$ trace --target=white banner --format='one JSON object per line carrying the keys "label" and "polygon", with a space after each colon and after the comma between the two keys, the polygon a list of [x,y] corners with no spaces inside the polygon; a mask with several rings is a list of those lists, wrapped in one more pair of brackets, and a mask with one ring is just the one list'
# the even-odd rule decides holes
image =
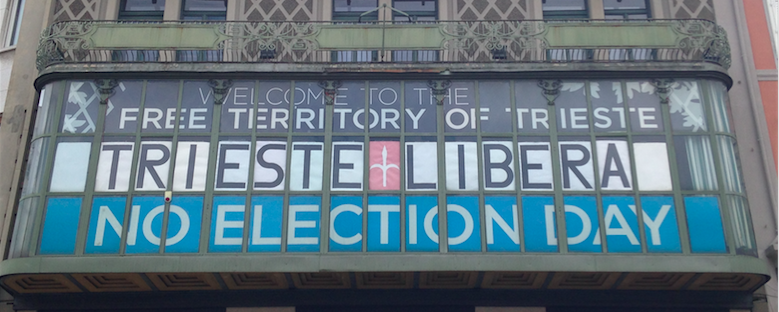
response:
{"label": "white banner", "polygon": [[616,140],[596,140],[598,159],[598,164],[601,182],[600,186],[602,190],[632,190],[632,178],[628,145],[626,141]]}
{"label": "white banner", "polygon": [[595,181],[594,177],[592,157],[592,149],[589,141],[570,141],[566,142],[559,142],[560,154],[560,159],[563,189],[566,190],[593,190]]}
{"label": "white banner", "polygon": [[218,148],[218,158],[216,172],[215,190],[246,190],[248,178],[250,155],[250,142],[244,141],[220,141]]}
{"label": "white banner", "polygon": [[125,192],[129,190],[133,154],[134,150],[134,143],[130,142],[104,142],[101,146],[96,174],[95,191],[102,192]]}
{"label": "white banner", "polygon": [[286,163],[287,147],[287,143],[282,141],[257,141],[255,152],[254,185],[254,190],[284,190]]}
{"label": "white banner", "polygon": [[184,142],[177,143],[176,158],[174,169],[173,183],[172,187],[174,191],[204,191],[205,189],[208,164],[209,142]]}
{"label": "white banner", "polygon": [[135,189],[147,191],[158,190],[166,190],[167,182],[169,174],[171,141],[142,141],[140,147]]}
{"label": "white banner", "polygon": [[636,164],[641,164],[636,166],[636,173],[639,191],[668,191],[672,190],[672,183],[666,143],[654,142],[648,142],[646,143],[633,143],[633,148]]}
{"label": "white banner", "polygon": [[469,191],[478,190],[478,168],[477,149],[476,142],[446,142],[445,145],[446,156],[445,154],[446,172],[446,186],[447,190],[456,190]]}
{"label": "white banner", "polygon": [[406,142],[406,190],[437,190],[437,184],[438,180],[437,173],[437,142]]}
{"label": "white banner", "polygon": [[363,147],[364,143],[360,142],[333,142],[332,150],[331,175],[331,189],[339,191],[361,191],[363,188],[363,174],[364,158]]}
{"label": "white banner", "polygon": [[50,188],[50,192],[83,192],[85,188],[90,154],[91,142],[59,142],[56,149],[52,172]]}
{"label": "white banner", "polygon": [[547,142],[518,142],[519,160],[519,174],[521,181],[521,190],[540,191],[554,190],[554,178],[552,166],[551,144]]}
{"label": "white banner", "polygon": [[295,142],[292,146],[292,151],[290,171],[290,189],[294,191],[317,191],[322,190],[323,168],[324,148],[324,144],[319,142]]}

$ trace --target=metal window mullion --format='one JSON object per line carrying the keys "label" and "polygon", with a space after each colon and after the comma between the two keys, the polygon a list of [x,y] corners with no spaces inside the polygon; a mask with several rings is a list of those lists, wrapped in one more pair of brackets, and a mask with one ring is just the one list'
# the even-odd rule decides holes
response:
{"label": "metal window mullion", "polygon": [[[183,90],[184,80],[178,80],[179,85],[175,119],[173,132],[171,138],[170,136],[171,143],[167,183],[166,187],[166,191],[172,191],[172,186],[174,175],[175,163],[180,122],[181,118],[181,108],[183,100]],[[164,207],[162,223],[160,234],[160,254],[164,254],[166,245],[168,224],[169,224],[171,202],[164,201]],[[212,124],[214,119],[216,118],[212,118]]]}
{"label": "metal window mullion", "polygon": [[639,187],[637,173],[638,165],[635,159],[632,122],[630,116],[630,103],[629,98],[627,95],[627,81],[623,80],[620,80],[620,84],[622,88],[623,107],[625,114],[628,150],[630,161],[630,166],[632,181],[632,191],[631,191],[634,201],[635,211],[638,229],[638,239],[641,249],[641,253],[648,253],[648,244],[646,240],[646,231],[643,218],[643,209],[641,203],[641,194]]}
{"label": "metal window mullion", "polygon": [[[282,219],[280,239],[281,245],[279,249],[280,253],[287,253],[287,233],[289,221],[289,215],[288,210],[290,202],[291,168],[293,148],[293,133],[294,126],[292,121],[295,117],[294,106],[294,102],[290,101],[288,104],[288,109],[290,117],[290,122],[286,133],[287,151],[285,158],[285,172],[284,185],[282,199]],[[257,107],[259,104],[259,92],[262,82],[256,80],[255,84],[257,91]],[[254,119],[253,132],[256,133],[256,121]],[[319,118],[325,118],[325,125],[327,125],[327,114]],[[324,109],[327,110],[327,105]],[[323,91],[323,98],[324,96],[324,89]],[[292,85],[294,87],[294,81]]]}
{"label": "metal window mullion", "polygon": [[[334,107],[335,103],[326,106],[325,115],[325,124],[323,144],[323,156],[322,193],[320,213],[320,252],[327,253],[329,250],[329,234],[331,195],[331,184],[332,178],[331,174],[332,166],[332,152]],[[294,83],[290,103],[294,106]],[[336,88],[336,97],[338,91]],[[336,102],[334,97],[333,102]]]}
{"label": "metal window mullion", "polygon": [[[361,196],[363,204],[362,223],[361,232],[362,230],[361,252],[366,254],[368,246],[367,244],[368,238],[368,196],[370,167],[369,154],[369,150],[370,138],[369,134],[370,128],[370,81],[366,80],[364,83],[364,111],[363,116],[364,120],[363,135],[363,175]],[[376,120],[378,124],[381,120]],[[368,171],[364,169],[368,167]],[[379,119],[378,114],[377,119]]]}
{"label": "metal window mullion", "polygon": [[[565,213],[563,199],[563,193],[561,179],[553,179],[555,216],[555,223],[557,227],[557,254],[568,254],[567,233],[565,226]],[[553,177],[562,177],[562,168],[560,162],[560,156],[557,121],[557,113],[556,106],[547,104],[549,123],[549,133],[552,163]]]}
{"label": "metal window mullion", "polygon": [[120,240],[120,249],[119,254],[126,254],[126,243],[127,237],[131,223],[131,212],[133,208],[132,202],[136,191],[134,186],[136,182],[138,162],[140,152],[141,132],[143,120],[143,113],[145,109],[146,96],[149,80],[143,80],[139,108],[139,121],[136,126],[136,131],[128,137],[134,137],[133,146],[133,152],[130,171],[130,175],[128,185],[128,190],[125,195],[126,197],[124,221],[122,234]]}
{"label": "metal window mullion", "polygon": [[[441,158],[445,156],[445,115],[444,104],[439,105],[436,98],[436,102],[437,136],[437,176],[436,191],[438,198],[439,248],[439,252],[444,253],[448,252],[447,202],[446,199],[446,175],[445,160],[441,162]],[[428,88],[429,91],[432,95],[432,88]]]}
{"label": "metal window mullion", "polygon": [[88,230],[92,204],[94,193],[94,189],[97,175],[88,173],[96,173],[99,159],[105,119],[107,110],[107,104],[98,104],[98,108],[97,121],[95,127],[95,131],[93,136],[87,172],[87,179],[85,184],[85,188],[83,192],[84,198],[82,202],[81,214],[79,220],[79,225],[77,229],[77,235],[75,247],[75,255],[82,255],[85,251],[86,242],[88,235]]}
{"label": "metal window mullion", "polygon": [[476,147],[478,184],[477,189],[481,194],[477,195],[478,209],[480,215],[480,219],[484,221],[480,227],[480,238],[481,252],[487,252],[486,229],[486,222],[490,221],[486,219],[485,206],[486,198],[485,200],[486,184],[484,162],[484,156],[483,139],[481,129],[480,110],[481,106],[479,88],[479,80],[474,80],[473,85],[475,106],[476,116],[475,120],[471,122],[476,124]]}
{"label": "metal window mullion", "polygon": [[[250,119],[247,122],[251,128],[249,157],[250,161],[248,170],[247,189],[244,193],[245,200],[245,204],[242,234],[242,242],[241,253],[248,253],[248,249],[251,244],[251,229],[259,225],[253,224],[252,212],[253,214],[252,195],[254,188],[254,173],[256,169],[257,158],[257,141],[256,116],[259,99],[259,82],[255,80],[254,83],[253,95],[250,99],[255,99],[250,108],[254,110],[254,120]],[[220,113],[219,118],[213,118],[221,121],[221,110],[223,103],[219,108]],[[221,125],[218,125],[218,128],[221,132]],[[282,210],[284,202],[282,198]],[[285,148],[289,149],[289,145]],[[292,129],[292,126],[287,127]],[[292,125],[291,121],[289,124]]]}
{"label": "metal window mullion", "polygon": [[[399,252],[404,253],[406,252],[406,237],[408,234],[406,231],[407,218],[406,211],[406,199],[405,170],[399,170],[399,176],[400,180],[399,187],[399,203],[400,209],[399,222],[400,232],[399,230],[400,240],[400,245]],[[399,152],[399,165],[405,168],[406,161],[405,160],[405,137],[406,133],[405,122],[405,81],[401,80],[399,85],[400,91],[399,99],[400,103],[400,115]]]}
{"label": "metal window mullion", "polygon": [[[41,176],[42,181],[46,181],[45,185],[39,185],[39,192],[40,195],[35,212],[33,227],[29,242],[22,242],[30,247],[28,256],[33,256],[38,254],[38,249],[40,245],[40,238],[43,225],[47,200],[49,196],[50,183],[52,174],[57,139],[60,131],[59,126],[64,104],[64,97],[68,90],[68,82],[65,81],[59,95],[57,95],[57,101],[49,105],[56,105],[52,122],[53,120],[48,144],[49,146],[45,155],[43,172]],[[18,216],[18,205],[21,201],[17,201],[17,207],[13,207],[16,212],[15,217]],[[11,222],[11,226],[15,228],[15,222]],[[10,229],[12,234],[14,229]],[[7,245],[10,248],[12,244]],[[10,240],[14,240],[13,236]]]}
{"label": "metal window mullion", "polygon": [[[591,80],[585,80],[584,83],[585,99],[588,112],[588,128],[591,145],[591,158],[593,165],[594,186],[596,205],[596,213],[599,224],[597,235],[599,235],[601,240],[601,253],[608,254],[607,237],[607,233],[608,226],[605,222],[605,216],[601,191],[601,178],[597,154],[597,135],[596,135],[592,113],[593,109],[591,98]],[[623,103],[625,98],[623,96]]]}
{"label": "metal window mullion", "polygon": [[670,103],[666,104],[661,103],[660,106],[664,123],[666,130],[664,134],[666,140],[668,156],[671,174],[673,199],[676,212],[680,242],[680,246],[682,250],[682,254],[691,254],[688,226],[687,228],[686,208],[684,204],[682,191],[679,179],[679,170],[677,161],[674,140],[674,131],[670,111]]}
{"label": "metal window mullion", "polygon": [[[521,190],[522,183],[519,163],[521,157],[518,145],[518,137],[519,133],[518,128],[517,103],[515,86],[516,80],[509,80],[509,105],[512,123],[511,125],[512,143],[512,151],[514,151],[515,158],[513,166],[515,169],[515,187],[514,194],[517,210],[517,214],[513,217],[517,217],[517,230],[520,247],[519,251],[523,253],[526,252],[525,241],[523,212],[522,199],[522,195],[524,195]],[[485,222],[487,221],[485,215]]]}
{"label": "metal window mullion", "polygon": [[736,249],[735,239],[732,227],[734,218],[731,215],[731,211],[730,203],[727,199],[727,189],[725,185],[725,168],[722,167],[721,151],[720,142],[715,133],[717,127],[713,120],[713,116],[712,102],[709,96],[709,85],[703,81],[697,81],[702,102],[701,105],[705,115],[707,123],[707,131],[711,146],[715,170],[717,177],[718,194],[720,205],[720,213],[722,220],[727,253],[736,254]]}

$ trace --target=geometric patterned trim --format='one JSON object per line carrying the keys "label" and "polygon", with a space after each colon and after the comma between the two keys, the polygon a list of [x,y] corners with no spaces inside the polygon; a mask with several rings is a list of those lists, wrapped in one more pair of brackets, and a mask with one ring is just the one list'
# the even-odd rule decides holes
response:
{"label": "geometric patterned trim", "polygon": [[215,290],[222,289],[214,275],[210,273],[146,273],[147,276],[152,282],[157,289],[164,291],[202,290]]}
{"label": "geometric patterned trim", "polygon": [[446,289],[467,288],[472,288],[476,285],[478,274],[478,272],[463,272],[457,271],[455,272],[424,272],[420,273],[419,288],[425,289],[434,288]]}
{"label": "geometric patterned trim", "polygon": [[5,277],[3,280],[3,284],[9,288],[19,293],[64,293],[81,292],[81,290],[65,276],[61,274],[37,274],[33,275],[18,275]]}
{"label": "geometric patterned trim", "polygon": [[221,277],[228,289],[288,289],[289,287],[285,276],[281,273],[220,273]]}
{"label": "geometric patterned trim", "polygon": [[102,273],[100,274],[72,274],[73,278],[79,282],[86,289],[91,292],[115,292],[138,291],[152,291],[151,287],[147,284],[139,274],[110,274]]}
{"label": "geometric patterned trim", "polygon": [[618,279],[621,273],[605,272],[580,272],[576,273],[567,272],[563,273],[555,273],[548,287],[551,289],[610,289]]}
{"label": "geometric patterned trim", "polygon": [[408,289],[413,288],[413,273],[407,272],[369,272],[365,273],[355,273],[356,277],[356,284],[357,288],[368,289]]}
{"label": "geometric patterned trim", "polygon": [[548,275],[546,272],[488,272],[484,274],[481,287],[483,288],[506,289],[538,289],[542,287]]}
{"label": "geometric patterned trim", "polygon": [[618,289],[643,290],[679,290],[696,274],[690,273],[628,273],[618,287]]}

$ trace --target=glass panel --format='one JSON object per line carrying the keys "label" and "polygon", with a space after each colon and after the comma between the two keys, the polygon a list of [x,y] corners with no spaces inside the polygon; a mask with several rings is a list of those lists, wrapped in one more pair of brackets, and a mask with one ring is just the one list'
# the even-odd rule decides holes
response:
{"label": "glass panel", "polygon": [[720,149],[720,158],[722,170],[722,179],[724,183],[726,191],[733,192],[743,192],[737,159],[736,156],[736,142],[731,137],[725,136],[717,136]]}
{"label": "glass panel", "polygon": [[627,127],[626,122],[623,96],[622,85],[619,81],[590,81],[591,91],[590,96],[592,107],[592,113],[594,129],[597,132],[604,132],[625,131]]}
{"label": "glass panel", "polygon": [[452,83],[448,90],[448,96],[443,100],[445,129],[446,132],[476,132],[477,112],[475,97],[474,83],[471,81],[460,81]]}
{"label": "glass panel", "polygon": [[[202,133],[211,131],[214,105],[214,97],[213,90],[206,81],[184,81],[181,107],[178,114],[179,126],[178,125],[179,132],[191,132]],[[224,96],[229,99],[231,96],[235,96],[236,89],[234,87],[227,90],[232,93]],[[242,99],[248,98],[244,94],[240,94]]]}
{"label": "glass panel", "polygon": [[726,196],[730,211],[731,225],[735,242],[736,253],[745,255],[758,256],[754,239],[751,220],[746,199],[740,196],[734,196]]}
{"label": "glass panel", "polygon": [[[554,100],[557,116],[558,130],[562,132],[589,132],[589,119],[585,88],[587,84],[583,81],[567,81],[562,83],[558,97]],[[598,96],[600,92],[597,84],[589,84],[590,92],[593,96]]]}
{"label": "glass panel", "polygon": [[699,90],[699,85],[696,81],[687,80],[683,81],[678,81],[672,84],[669,97],[670,99],[670,110],[673,129],[679,131],[690,131],[695,132],[707,130],[706,123],[706,117]]}
{"label": "glass panel", "polygon": [[631,127],[633,131],[647,132],[658,131],[663,131],[665,127],[660,104],[660,98],[655,94],[656,90],[654,86],[649,81],[628,81],[626,84],[626,89]]}
{"label": "glass panel", "polygon": [[91,152],[92,137],[61,137],[57,140],[50,181],[50,192],[83,192],[87,181],[88,166]]}
{"label": "glass panel", "polygon": [[647,5],[646,0],[603,0],[604,10],[622,9],[646,9]]}
{"label": "glass panel", "polygon": [[140,119],[140,106],[142,91],[143,81],[119,81],[118,86],[114,88],[114,93],[108,100],[109,106],[106,112],[106,117],[104,125],[104,133],[133,133],[137,131],[137,127]]}
{"label": "glass panel", "polygon": [[147,83],[143,113],[140,118],[142,119],[141,126],[142,132],[172,133],[175,125],[176,111],[178,105],[179,89],[179,81],[175,80],[152,80]]}
{"label": "glass panel", "polygon": [[334,0],[333,2],[334,12],[364,12],[378,7],[378,0]]}
{"label": "glass panel", "polygon": [[333,106],[333,132],[363,132],[366,118],[365,111],[365,88],[366,84],[362,81],[350,81],[342,83],[335,96]]}
{"label": "glass panel", "polygon": [[19,206],[16,216],[13,235],[11,240],[11,244],[9,254],[9,258],[13,258],[26,257],[30,255],[30,249],[32,242],[32,237],[35,220],[38,208],[38,196],[21,200]]}
{"label": "glass panel", "polygon": [[547,99],[544,95],[544,90],[541,86],[548,83],[555,83],[549,80],[528,81],[524,80],[515,82],[515,95],[517,122],[517,130],[521,133],[549,133],[549,108],[554,108],[554,106],[550,106]]}
{"label": "glass panel", "polygon": [[22,194],[22,196],[39,192],[42,184],[42,177],[48,152],[49,144],[49,138],[41,138],[32,142],[30,149]]}
{"label": "glass panel", "polygon": [[[258,115],[254,105],[259,101],[256,95],[254,81],[235,81],[230,89],[221,107],[220,131],[225,132],[251,132],[255,124],[261,125],[269,129],[276,110],[271,108],[263,101],[263,105],[259,110],[263,112]],[[289,113],[288,104],[283,104],[281,100],[277,105],[283,110],[282,114],[284,123],[288,124]],[[199,88],[200,92],[205,92],[209,103],[214,101],[212,99],[213,93],[212,89]]]}
{"label": "glass panel", "polygon": [[[285,104],[281,105],[282,94],[281,90],[289,90],[289,82],[260,82],[260,91],[261,97],[258,106],[258,112],[261,112],[263,108],[268,108],[273,114],[270,121],[270,125],[266,126],[258,120],[257,126],[258,132],[286,132],[289,126],[274,125],[274,117],[279,121],[289,105],[290,97],[294,98],[293,117],[293,132],[318,132],[320,133],[324,131],[326,98],[323,88],[316,82],[295,82],[295,92],[291,96],[283,92]],[[341,90],[338,90],[335,96],[337,97]]]}
{"label": "glass panel", "polygon": [[124,0],[123,3],[124,5],[121,7],[120,12],[123,11],[164,11],[165,5],[165,0]]}
{"label": "glass panel", "polygon": [[480,106],[478,116],[481,131],[486,132],[512,132],[512,112],[510,98],[510,87],[508,81],[479,81],[479,100]]}
{"label": "glass panel", "polygon": [[418,81],[407,81],[404,85],[405,92],[404,93],[405,100],[404,104],[405,132],[427,132],[431,133],[437,131],[437,127],[436,100],[426,82]]}
{"label": "glass panel", "polygon": [[220,0],[184,0],[183,7],[184,11],[226,11],[227,9],[226,5],[228,1]]}
{"label": "glass panel", "polygon": [[582,10],[586,10],[586,5],[585,0],[543,0],[542,5],[543,11],[559,11]]}
{"label": "glass panel", "polygon": [[62,115],[60,121],[60,131],[63,133],[94,133],[96,124],[98,108],[100,99],[96,85],[90,81],[69,81],[64,104],[62,110]]}
{"label": "glass panel", "polygon": [[710,88],[711,106],[713,108],[714,126],[716,131],[723,132],[730,132],[729,118],[730,116],[730,104],[726,86],[722,82],[714,81],[710,81],[709,84]]}
{"label": "glass panel", "polygon": [[58,105],[52,105],[52,101],[56,101],[59,98],[63,83],[59,82],[57,83],[53,83],[46,85],[40,94],[39,99],[38,107],[33,134],[33,137],[47,133],[51,131],[53,120],[52,120],[55,110]]}
{"label": "glass panel", "polygon": [[11,33],[11,37],[9,42],[9,46],[13,46],[17,44],[22,19],[24,12],[25,0],[19,0],[16,6],[16,14],[14,15],[13,26],[10,32]]}
{"label": "glass panel", "polygon": [[369,118],[370,132],[387,132],[396,133],[400,132],[400,121],[402,117],[401,102],[401,86],[399,81],[388,81],[386,82],[369,82],[369,103],[370,113]]}
{"label": "glass panel", "polygon": [[421,11],[436,12],[436,0],[393,0],[393,7],[397,9],[405,12],[416,11]]}
{"label": "glass panel", "polygon": [[708,136],[675,136],[674,141],[676,160],[678,168],[678,176],[680,185],[683,190],[717,190],[717,177],[714,164],[710,141]]}

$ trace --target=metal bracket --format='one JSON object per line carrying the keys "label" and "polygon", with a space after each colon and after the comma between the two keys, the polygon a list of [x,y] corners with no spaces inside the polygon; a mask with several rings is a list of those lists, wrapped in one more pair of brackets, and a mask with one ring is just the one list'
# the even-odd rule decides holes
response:
{"label": "metal bracket", "polygon": [[341,87],[342,83],[340,80],[322,80],[317,84],[324,90],[325,100],[325,105],[334,105],[334,100],[337,94],[337,90]]}
{"label": "metal bracket", "polygon": [[542,94],[546,99],[548,105],[554,105],[556,99],[559,95],[562,87],[562,80],[559,79],[555,80],[538,80],[538,86],[543,90]]}
{"label": "metal bracket", "polygon": [[223,104],[226,97],[232,85],[232,80],[228,79],[213,79],[208,81],[208,84],[212,89],[214,96],[214,104],[219,105]]}
{"label": "metal bracket", "polygon": [[428,86],[431,90],[431,92],[435,97],[437,105],[443,105],[443,101],[446,96],[451,85],[451,80],[428,80]]}
{"label": "metal bracket", "polygon": [[661,104],[670,104],[670,99],[671,87],[674,83],[674,79],[668,78],[664,79],[656,79],[652,80],[651,84],[656,88],[656,93],[660,99]]}
{"label": "metal bracket", "polygon": [[100,98],[99,104],[107,104],[110,97],[115,93],[115,89],[118,84],[117,79],[95,79],[94,82],[97,88]]}

